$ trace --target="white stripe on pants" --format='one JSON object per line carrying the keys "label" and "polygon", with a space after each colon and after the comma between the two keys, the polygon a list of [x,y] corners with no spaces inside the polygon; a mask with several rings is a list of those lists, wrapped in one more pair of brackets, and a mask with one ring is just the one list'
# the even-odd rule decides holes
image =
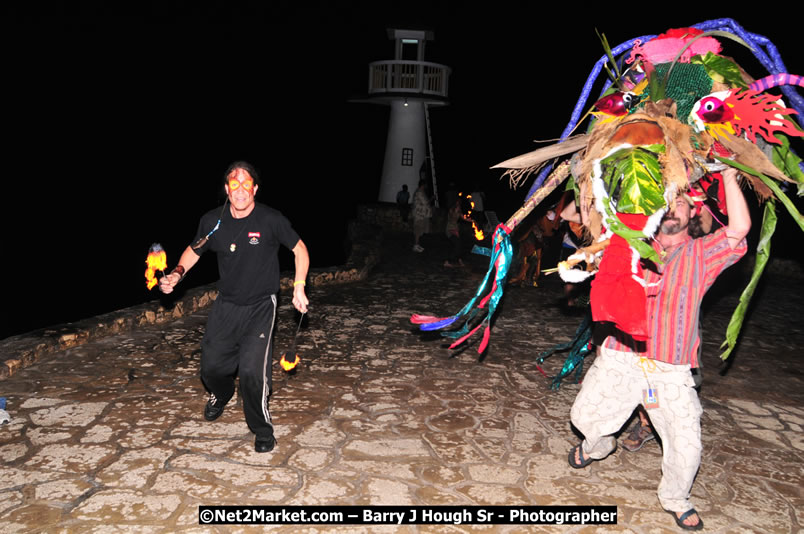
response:
{"label": "white stripe on pants", "polygon": [[571,411],[572,424],[584,434],[583,451],[590,457],[601,460],[616,448],[616,439],[611,435],[618,431],[631,415],[636,406],[643,403],[643,390],[647,390],[649,383],[658,394],[659,407],[647,410],[652,425],[662,440],[663,455],[662,466],[663,475],[658,490],[658,497],[664,509],[676,512],[685,512],[692,507],[689,498],[692,485],[700,464],[701,450],[700,418],[702,411],[688,365],[675,365],[641,359],[632,354],[615,351],[600,346],[596,359],[584,378],[581,390],[576,398]]}

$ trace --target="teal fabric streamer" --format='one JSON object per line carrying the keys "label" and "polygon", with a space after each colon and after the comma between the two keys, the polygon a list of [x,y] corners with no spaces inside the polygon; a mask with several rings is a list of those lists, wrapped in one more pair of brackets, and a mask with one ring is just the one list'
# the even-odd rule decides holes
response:
{"label": "teal fabric streamer", "polygon": [[585,357],[592,352],[591,342],[592,332],[592,319],[591,310],[589,310],[581,323],[576,330],[575,335],[571,341],[557,345],[547,351],[541,353],[537,361],[540,365],[546,358],[555,353],[570,349],[570,353],[566,359],[561,371],[553,378],[552,376],[551,389],[558,390],[563,379],[571,375],[574,370],[575,376],[575,383],[578,383],[583,370],[583,362]]}
{"label": "teal fabric streamer", "polygon": [[[510,230],[503,224],[499,224],[492,237],[493,249],[474,246],[473,252],[490,256],[490,263],[488,271],[472,299],[456,314],[450,317],[443,318],[414,314],[411,318],[411,322],[420,325],[420,329],[426,331],[439,330],[452,325],[460,319],[464,320],[463,326],[458,330],[441,332],[442,336],[456,340],[449,348],[454,348],[461,344],[485,325],[485,330],[478,351],[482,353],[487,346],[490,334],[490,322],[502,297],[506,279],[513,259],[513,248],[510,238]],[[471,324],[480,313],[482,309],[485,313],[479,323],[472,328]],[[486,292],[493,274],[493,280],[490,292]]]}

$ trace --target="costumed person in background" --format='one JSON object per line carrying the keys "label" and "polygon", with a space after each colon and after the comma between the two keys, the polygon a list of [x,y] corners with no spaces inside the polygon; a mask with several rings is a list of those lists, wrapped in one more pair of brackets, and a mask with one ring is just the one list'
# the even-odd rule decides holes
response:
{"label": "costumed person in background", "polygon": [[536,281],[533,277],[533,273],[540,258],[536,258],[537,252],[541,252],[542,242],[542,235],[538,225],[538,219],[530,224],[525,223],[520,225],[523,229],[517,237],[515,246],[516,254],[512,262],[512,275],[508,280],[508,284],[520,284],[523,286],[535,285]]}
{"label": "costumed person in background", "polygon": [[550,248],[550,242],[556,233],[561,221],[555,209],[549,209],[545,214],[536,219],[534,223],[527,228],[518,239],[517,256],[512,265],[519,266],[519,271],[508,281],[512,284],[521,283],[528,286],[538,287],[538,279],[541,273],[541,263],[545,251]]}
{"label": "costumed person in background", "polygon": [[413,197],[413,226],[414,240],[413,251],[420,253],[425,250],[420,243],[421,236],[430,231],[430,220],[432,216],[432,201],[427,190],[427,179],[421,179]]}
{"label": "costumed person in background", "polygon": [[556,204],[535,220],[518,238],[517,257],[513,263],[514,267],[519,266],[519,271],[514,270],[511,272],[516,272],[508,282],[513,284],[520,283],[538,288],[538,279],[541,273],[541,264],[545,252],[553,248],[551,243],[555,238],[562,222],[560,215],[566,204],[572,200],[573,196],[571,192],[566,192]]}
{"label": "costumed person in background", "polygon": [[201,378],[210,395],[204,410],[204,417],[208,422],[219,418],[235,390],[234,377],[238,375],[246,422],[255,436],[255,452],[270,452],[275,446],[274,430],[268,406],[272,385],[272,337],[276,315],[276,294],[279,289],[280,271],[278,252],[280,244],[293,251],[295,258],[295,273],[292,303],[299,312],[306,313],[309,302],[305,292],[305,282],[309,267],[309,255],[305,245],[286,218],[279,211],[254,201],[260,181],[256,170],[247,162],[234,162],[224,173],[224,184],[227,200],[222,208],[210,211],[201,218],[194,243],[184,251],[175,269],[159,281],[162,293],[170,293],[206,250],[216,252],[220,277],[218,284],[219,295],[211,309],[202,343]]}
{"label": "costumed person in background", "polygon": [[448,211],[445,230],[450,246],[448,259],[444,263],[444,267],[450,268],[464,265],[462,258],[462,245],[460,235],[460,229],[459,225],[460,221],[464,219],[464,215],[461,204],[461,198],[456,198]]}
{"label": "costumed person in background", "polygon": [[401,190],[397,193],[396,198],[396,203],[398,207],[402,221],[407,222],[410,209],[410,203],[409,205],[410,195],[407,184],[403,184]]}
{"label": "costumed person in background", "polygon": [[[567,203],[559,214],[565,225],[562,238],[560,261],[564,261],[564,252],[568,252],[568,255],[572,255],[582,246],[584,239],[584,228],[580,221],[580,216],[577,211],[577,208],[574,202]],[[565,282],[564,287],[564,294],[566,305],[571,308],[575,306],[581,291],[578,286],[582,284],[586,287],[588,292],[588,284],[580,283]],[[588,299],[584,300],[588,305]]]}
{"label": "costumed person in background", "polygon": [[664,509],[674,514],[680,527],[691,529],[702,528],[703,522],[688,499],[700,462],[701,454],[700,405],[689,368],[698,366],[699,326],[698,317],[702,298],[720,273],[746,253],[745,239],[751,224],[747,205],[737,182],[737,171],[728,168],[722,175],[729,221],[726,227],[700,239],[693,239],[687,232],[691,217],[697,215],[683,195],[679,195],[663,219],[653,247],[657,253],[664,253],[665,261],[659,272],[646,269],[648,338],[641,341],[618,330],[606,337],[574,403],[571,412],[572,423],[586,438],[569,452],[569,464],[575,468],[582,468],[594,461],[603,459],[616,449],[616,440],[611,435],[619,430],[639,404],[645,407],[663,444],[662,478],[658,490],[659,499]]}

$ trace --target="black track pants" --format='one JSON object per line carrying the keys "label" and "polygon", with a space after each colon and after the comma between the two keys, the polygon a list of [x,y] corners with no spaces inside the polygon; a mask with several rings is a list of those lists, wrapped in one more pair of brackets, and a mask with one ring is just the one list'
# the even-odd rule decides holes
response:
{"label": "black track pants", "polygon": [[242,306],[223,301],[219,298],[214,304],[210,313],[205,334],[202,343],[201,376],[203,383],[220,402],[228,402],[234,394],[234,377],[239,374],[241,394],[246,421],[249,427],[256,435],[265,437],[273,435],[273,427],[268,407],[268,399],[272,384],[272,336],[276,314],[276,296],[272,295],[265,300],[254,305]]}

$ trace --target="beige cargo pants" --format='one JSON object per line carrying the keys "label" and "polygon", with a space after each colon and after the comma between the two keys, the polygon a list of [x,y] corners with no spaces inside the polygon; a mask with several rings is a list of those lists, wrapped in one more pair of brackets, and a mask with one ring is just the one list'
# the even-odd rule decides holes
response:
{"label": "beige cargo pants", "polygon": [[587,373],[571,411],[572,424],[586,437],[582,445],[585,454],[595,459],[603,459],[616,448],[616,440],[612,435],[622,427],[638,404],[646,405],[645,396],[649,387],[653,389],[658,400],[658,406],[652,408],[646,406],[652,425],[662,440],[663,455],[662,466],[662,478],[658,488],[659,501],[665,510],[684,513],[692,507],[689,498],[692,485],[700,464],[701,444],[700,418],[702,409],[696,393],[689,365],[673,365],[640,358],[633,354],[615,351],[600,347],[595,361]]}

